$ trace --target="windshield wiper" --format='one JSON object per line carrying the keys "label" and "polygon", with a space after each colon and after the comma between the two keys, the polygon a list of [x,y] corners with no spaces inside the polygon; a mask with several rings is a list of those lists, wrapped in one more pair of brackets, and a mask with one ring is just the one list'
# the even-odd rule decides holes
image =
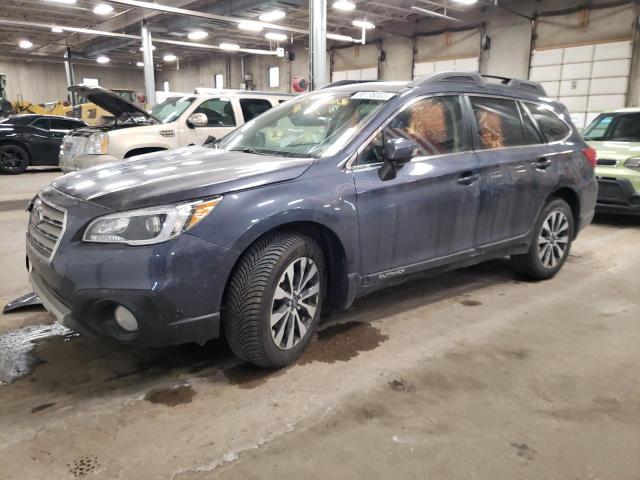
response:
{"label": "windshield wiper", "polygon": [[239,151],[245,153],[255,154],[262,155],[268,155],[272,154],[261,150],[258,150],[250,148],[244,148],[240,149],[232,149],[228,151]]}

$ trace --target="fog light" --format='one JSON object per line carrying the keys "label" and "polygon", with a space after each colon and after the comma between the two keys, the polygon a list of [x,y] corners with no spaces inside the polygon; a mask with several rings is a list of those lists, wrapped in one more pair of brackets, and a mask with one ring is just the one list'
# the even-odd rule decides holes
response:
{"label": "fog light", "polygon": [[118,304],[114,311],[114,317],[117,324],[123,329],[128,332],[134,332],[138,330],[138,323],[136,318],[132,312],[126,308]]}

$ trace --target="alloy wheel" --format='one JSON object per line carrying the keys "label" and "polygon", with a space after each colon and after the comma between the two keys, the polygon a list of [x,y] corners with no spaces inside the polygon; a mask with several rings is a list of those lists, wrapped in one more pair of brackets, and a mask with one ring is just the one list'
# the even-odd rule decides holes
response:
{"label": "alloy wheel", "polygon": [[26,160],[21,150],[14,148],[10,146],[5,146],[0,153],[0,166],[6,171],[17,171],[21,170],[23,165]]}
{"label": "alloy wheel", "polygon": [[292,261],[285,270],[278,282],[273,298],[270,319],[270,328],[273,341],[278,348],[287,350],[292,348],[304,338],[313,319],[318,306],[321,284],[318,269],[314,262],[309,257],[301,257]]}
{"label": "alloy wheel", "polygon": [[538,240],[538,252],[539,258],[543,266],[548,269],[554,268],[561,262],[565,255],[569,244],[569,221],[565,213],[560,210],[553,210],[547,217],[543,223],[542,227]]}

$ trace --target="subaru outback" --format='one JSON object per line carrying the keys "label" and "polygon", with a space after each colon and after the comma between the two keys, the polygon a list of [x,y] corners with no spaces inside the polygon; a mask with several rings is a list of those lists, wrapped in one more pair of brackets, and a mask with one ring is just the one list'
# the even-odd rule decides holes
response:
{"label": "subaru outback", "polygon": [[342,84],[314,91],[283,104],[254,119],[214,144],[143,155],[129,162],[95,167],[58,178],[32,200],[27,236],[27,262],[33,287],[48,310],[70,329],[102,335],[130,344],[159,345],[204,341],[224,335],[236,356],[263,367],[283,366],[296,360],[311,340],[323,310],[347,309],[358,297],[410,277],[507,257],[519,272],[534,279],[550,279],[560,270],[579,231],[591,222],[596,201],[595,154],[572,125],[566,108],[548,98],[538,84],[510,79],[488,78],[472,73],[444,73],[411,82]]}

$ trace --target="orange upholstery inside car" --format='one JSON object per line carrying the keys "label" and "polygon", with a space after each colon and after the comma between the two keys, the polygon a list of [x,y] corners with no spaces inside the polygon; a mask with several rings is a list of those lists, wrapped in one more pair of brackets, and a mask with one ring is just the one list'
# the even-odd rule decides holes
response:
{"label": "orange upholstery inside car", "polygon": [[443,104],[438,101],[425,101],[415,104],[411,110],[407,128],[407,132],[427,153],[431,154],[446,153],[441,150],[440,145],[444,144],[448,139],[448,135],[446,119],[446,112]]}
{"label": "orange upholstery inside car", "polygon": [[485,149],[504,147],[505,140],[503,132],[503,127],[501,118],[497,113],[488,110],[476,111],[476,117],[478,125],[480,138]]}

